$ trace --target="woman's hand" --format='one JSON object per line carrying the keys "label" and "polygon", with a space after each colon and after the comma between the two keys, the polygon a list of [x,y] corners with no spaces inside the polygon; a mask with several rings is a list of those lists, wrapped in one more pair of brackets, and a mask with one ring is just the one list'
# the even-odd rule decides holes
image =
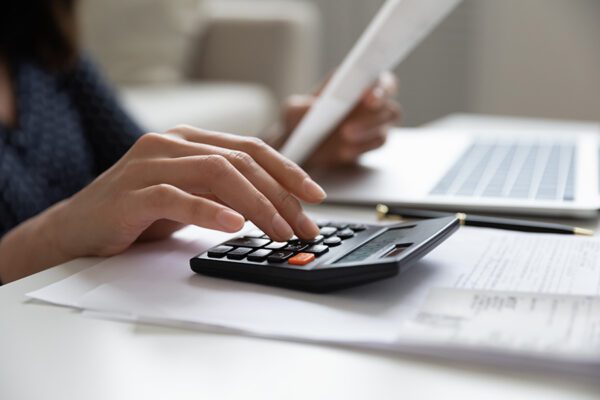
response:
{"label": "woman's hand", "polygon": [[185,223],[233,233],[242,228],[246,217],[276,241],[285,241],[295,233],[302,238],[312,238],[318,234],[319,229],[303,211],[298,199],[317,204],[324,199],[325,193],[303,170],[258,139],[205,131],[182,125],[164,134],[147,134],[140,138],[124,157],[84,189],[58,206],[55,222],[61,231],[57,245],[67,259],[87,255],[107,256],[123,251],[141,236],[155,238],[168,235]]}
{"label": "woman's hand", "polygon": [[[365,93],[361,101],[342,123],[321,144],[304,165],[308,167],[324,167],[354,163],[361,154],[379,147],[385,143],[388,131],[391,124],[398,121],[401,116],[400,106],[393,99],[397,91],[397,82],[394,75],[388,72],[381,75],[377,82]],[[285,137],[287,138],[316,100],[316,96],[291,96],[284,110]]]}

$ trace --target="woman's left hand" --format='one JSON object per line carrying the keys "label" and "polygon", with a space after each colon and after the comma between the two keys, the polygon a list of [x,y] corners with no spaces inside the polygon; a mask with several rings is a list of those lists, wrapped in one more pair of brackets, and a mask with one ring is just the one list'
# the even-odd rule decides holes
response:
{"label": "woman's left hand", "polygon": [[[393,98],[397,92],[397,82],[395,77],[390,71],[382,74],[370,89],[366,91],[360,102],[354,109],[322,143],[305,163],[304,167],[326,167],[354,163],[362,153],[381,147],[385,143],[390,126],[401,119],[401,107]],[[316,100],[317,95],[310,95],[306,96],[291,96],[284,109],[285,137],[287,138]]]}

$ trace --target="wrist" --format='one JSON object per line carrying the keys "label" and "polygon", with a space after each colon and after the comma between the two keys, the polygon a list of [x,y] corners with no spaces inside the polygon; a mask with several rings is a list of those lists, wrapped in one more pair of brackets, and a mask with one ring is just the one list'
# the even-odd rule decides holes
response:
{"label": "wrist", "polygon": [[62,226],[57,214],[57,205],[50,209],[20,224],[4,235],[0,241],[0,280],[5,284],[67,261],[75,257],[65,250],[61,244]]}
{"label": "wrist", "polygon": [[40,220],[38,221],[37,232],[38,237],[43,241],[43,245],[48,251],[48,258],[53,261],[53,265],[65,262],[81,256],[72,245],[74,242],[68,239],[68,232],[69,228],[68,219],[66,215],[68,200],[64,200],[50,207],[45,213],[39,215]]}

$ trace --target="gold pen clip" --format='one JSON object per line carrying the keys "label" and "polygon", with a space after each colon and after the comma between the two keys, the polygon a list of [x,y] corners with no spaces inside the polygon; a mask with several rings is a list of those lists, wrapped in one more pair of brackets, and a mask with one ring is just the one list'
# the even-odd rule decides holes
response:
{"label": "gold pen clip", "polygon": [[389,220],[401,221],[403,220],[401,216],[393,215],[389,215],[389,207],[383,204],[378,204],[376,207],[376,212],[378,221]]}

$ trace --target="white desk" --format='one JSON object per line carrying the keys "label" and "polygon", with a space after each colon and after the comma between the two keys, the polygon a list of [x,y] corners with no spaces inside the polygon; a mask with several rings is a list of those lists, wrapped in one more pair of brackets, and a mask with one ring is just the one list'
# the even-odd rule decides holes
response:
{"label": "white desk", "polygon": [[[307,345],[109,321],[87,318],[69,309],[27,302],[24,297],[25,293],[59,280],[94,264],[98,261],[82,259],[40,273],[0,288],[0,398],[13,400],[28,399],[146,399],[308,399],[312,398],[343,399],[385,399],[392,398],[425,399],[517,399],[571,400],[600,398],[600,382],[562,376],[527,373],[480,366],[442,362],[375,352]],[[327,206],[315,209],[345,219],[374,220],[373,210]],[[595,227],[596,220],[586,225]]]}

